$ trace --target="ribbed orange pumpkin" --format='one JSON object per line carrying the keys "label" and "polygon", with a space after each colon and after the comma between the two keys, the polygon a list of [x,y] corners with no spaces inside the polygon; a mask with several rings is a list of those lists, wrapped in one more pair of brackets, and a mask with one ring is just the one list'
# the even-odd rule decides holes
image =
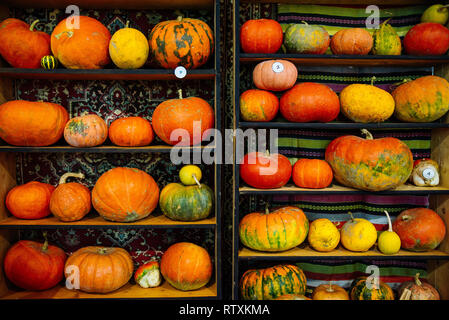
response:
{"label": "ribbed orange pumpkin", "polygon": [[11,213],[16,217],[22,219],[38,219],[46,217],[50,214],[49,204],[51,196],[55,189],[55,187],[49,184],[35,181],[32,181],[22,185],[16,186],[9,191],[6,197],[6,206]]}
{"label": "ribbed orange pumpkin", "polygon": [[208,283],[212,275],[213,266],[208,252],[203,248],[195,244],[187,242],[180,242],[170,246],[164,253],[160,262],[161,273],[166,281],[175,288],[183,291],[199,289]]}
{"label": "ribbed orange pumpkin", "polygon": [[343,29],[334,34],[331,40],[330,46],[333,53],[339,55],[367,55],[371,50],[373,46],[373,38],[370,33],[366,30],[361,28],[350,28],[346,29]]}
{"label": "ribbed orange pumpkin", "polygon": [[328,187],[331,183],[333,179],[333,174],[332,169],[326,161],[318,159],[300,159],[296,161],[293,167],[292,176],[293,181],[298,187],[305,188],[311,188],[315,189],[324,188]]}
{"label": "ribbed orange pumpkin", "polygon": [[208,102],[201,98],[195,97],[183,98],[181,90],[179,92],[179,99],[173,99],[167,100],[158,105],[154,111],[152,117],[152,126],[154,131],[159,138],[168,144],[173,145],[182,146],[197,145],[204,139],[203,135],[206,130],[214,127],[214,111]]}
{"label": "ribbed orange pumpkin", "polygon": [[[118,289],[127,283],[133,275],[133,262],[129,253],[125,249],[114,247],[87,246],[76,251],[66,260],[64,273],[67,279],[75,278],[74,273],[79,271],[79,290],[91,293],[106,293],[114,291]],[[75,280],[73,284],[77,284]]]}
{"label": "ribbed orange pumpkin", "polygon": [[84,178],[84,174],[80,173],[72,173],[68,172],[61,176],[59,184],[53,193],[50,200],[50,210],[60,221],[69,222],[81,220],[86,215],[90,212],[91,206],[91,194],[89,189],[80,183],[74,182],[65,183],[68,177]]}
{"label": "ribbed orange pumpkin", "polygon": [[346,290],[339,286],[331,283],[327,284],[322,284],[317,287],[313,290],[312,297],[313,300],[350,300],[348,292]]}
{"label": "ribbed orange pumpkin", "polygon": [[125,118],[117,119],[110,124],[108,133],[110,141],[114,144],[120,146],[133,147],[146,146],[150,144],[153,140],[154,136],[153,130],[150,122],[142,117],[127,117]]}
{"label": "ribbed orange pumpkin", "polygon": [[145,172],[139,169],[122,167],[116,167],[101,175],[97,181],[92,191],[92,203],[94,207],[101,216],[107,220],[119,222],[130,222],[145,218],[157,207],[159,196],[159,187],[151,176]]}
{"label": "ribbed orange pumpkin", "polygon": [[61,21],[54,29],[51,35],[51,50],[53,54],[66,68],[73,69],[98,69],[110,63],[109,50],[109,44],[111,37],[110,31],[100,22],[93,18],[85,16],[79,16],[79,28],[69,28],[72,26],[71,21],[67,21],[68,18]]}
{"label": "ribbed orange pumpkin", "polygon": [[268,91],[255,89],[251,89],[242,93],[240,97],[240,109],[241,115],[243,120],[248,121],[254,121],[267,122],[273,120],[278,112],[279,108],[279,99],[272,93]]}
{"label": "ribbed orange pumpkin", "polygon": [[298,76],[298,71],[295,65],[289,61],[285,60],[267,60],[261,62],[257,64],[253,71],[253,81],[256,87],[263,90],[276,91],[283,91],[292,88],[296,81]]}
{"label": "ribbed orange pumpkin", "polygon": [[41,59],[44,56],[50,54],[50,35],[44,32],[33,30],[39,20],[34,21],[30,27],[26,22],[13,18],[4,19],[0,24],[0,55],[12,66],[16,68],[39,68]]}
{"label": "ribbed orange pumpkin", "polygon": [[14,100],[5,103],[0,106],[0,137],[9,144],[17,146],[46,146],[51,145],[58,141],[63,136],[64,127],[68,120],[69,116],[65,108],[58,104],[47,102],[33,102],[22,100]]}
{"label": "ribbed orange pumpkin", "polygon": [[106,122],[101,118],[97,115],[93,114],[87,114],[70,119],[67,123],[64,130],[64,137],[68,144],[75,147],[92,147],[100,145],[107,139],[108,135],[108,128]]}
{"label": "ribbed orange pumpkin", "polygon": [[263,53],[267,54],[271,53],[275,53],[280,49],[283,42],[283,31],[280,23],[272,19],[254,19],[244,22],[240,29],[240,41],[242,50],[246,53]]}
{"label": "ribbed orange pumpkin", "polygon": [[209,26],[204,22],[198,19],[184,18],[181,16],[174,20],[164,21],[157,24],[151,31],[149,35],[149,44],[151,56],[161,67],[173,69],[179,66],[183,66],[188,69],[193,69],[201,66],[206,63],[213,51],[214,47],[214,40],[213,33]]}

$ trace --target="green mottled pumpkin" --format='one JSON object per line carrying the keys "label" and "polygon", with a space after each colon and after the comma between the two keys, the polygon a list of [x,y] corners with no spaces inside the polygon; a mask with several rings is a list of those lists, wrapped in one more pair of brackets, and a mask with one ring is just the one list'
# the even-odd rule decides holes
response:
{"label": "green mottled pumpkin", "polygon": [[[350,294],[351,300],[394,300],[394,294],[390,286],[380,280],[379,281],[377,289],[374,283],[371,284],[371,288],[368,287],[367,281],[369,281],[367,277],[363,276],[355,279],[352,283],[350,289]],[[369,279],[374,279],[373,277]]]}
{"label": "green mottled pumpkin", "polygon": [[330,37],[327,31],[323,27],[316,25],[310,25],[305,22],[301,24],[291,24],[286,30],[284,37],[284,44],[286,48],[289,53],[312,54],[324,54],[328,48],[330,43]]}
{"label": "green mottled pumpkin", "polygon": [[292,206],[285,206],[277,209],[271,212],[266,208],[265,212],[256,212],[245,215],[240,222],[239,227],[240,240],[246,246],[254,250],[276,252],[288,250],[301,244],[307,236],[309,228],[309,223],[307,217],[300,208]]}
{"label": "green mottled pumpkin", "polygon": [[347,135],[336,138],[327,146],[325,153],[325,159],[333,169],[334,177],[338,182],[346,186],[369,191],[379,191],[393,189],[401,185],[407,181],[413,169],[413,157],[410,148],[403,142],[396,138],[390,137],[375,139],[372,136],[367,130],[363,129],[362,132],[367,135],[366,139],[351,135]]}
{"label": "green mottled pumpkin", "polygon": [[306,278],[302,270],[295,266],[296,265],[285,264],[261,269],[251,269],[246,271],[241,277],[239,286],[241,295],[240,298],[244,300],[272,300],[284,295],[289,294],[304,295],[306,290]]}
{"label": "green mottled pumpkin", "polygon": [[170,183],[163,188],[160,195],[159,202],[160,207],[164,215],[173,220],[188,221],[194,221],[204,219],[208,217],[211,211],[213,204],[214,194],[210,187],[204,184],[198,185],[185,186],[179,183]]}
{"label": "green mottled pumpkin", "polygon": [[400,55],[402,50],[401,40],[399,36],[391,25],[386,23],[391,19],[388,19],[382,23],[379,28],[374,31],[373,36],[373,46],[372,53],[376,55]]}

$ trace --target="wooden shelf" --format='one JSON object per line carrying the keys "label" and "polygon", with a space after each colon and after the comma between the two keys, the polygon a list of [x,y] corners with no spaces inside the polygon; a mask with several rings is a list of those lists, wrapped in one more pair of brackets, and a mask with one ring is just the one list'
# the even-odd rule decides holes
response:
{"label": "wooden shelf", "polygon": [[182,291],[171,287],[165,280],[160,287],[152,288],[142,288],[138,285],[129,283],[125,285],[121,288],[113,292],[105,294],[85,293],[80,291],[67,289],[64,285],[57,285],[56,287],[43,291],[18,291],[10,290],[2,297],[0,299],[4,300],[17,299],[180,299],[217,298],[217,288],[215,283],[206,286],[197,290],[189,291]]}
{"label": "wooden shelf", "polygon": [[184,228],[188,227],[203,228],[216,228],[216,217],[214,216],[198,221],[187,222],[171,220],[159,212],[151,215],[149,217],[133,222],[124,223],[108,221],[97,214],[92,213],[88,215],[81,220],[72,222],[63,222],[52,216],[41,219],[29,220],[16,218],[12,216],[0,221],[0,229],[25,228],[102,228],[106,227],[111,228],[149,228]]}
{"label": "wooden shelf", "polygon": [[301,65],[324,66],[336,65],[355,66],[385,66],[383,67],[406,66],[431,66],[449,63],[449,55],[435,56],[409,56],[405,55],[393,56],[369,55],[364,56],[356,55],[324,55],[302,54],[256,54],[240,53],[240,63],[257,63],[261,61],[273,59],[281,59],[290,61],[295,64]]}
{"label": "wooden shelf", "polygon": [[132,70],[120,69],[57,69],[50,70],[42,69],[1,68],[0,68],[0,77],[4,78],[21,79],[34,79],[57,80],[193,80],[214,79],[216,74],[215,70],[211,69],[201,69],[187,70],[187,75],[182,79],[178,79],[174,74],[174,70],[170,69],[136,69]]}
{"label": "wooden shelf", "polygon": [[370,258],[379,260],[380,259],[392,260],[393,259],[409,259],[414,260],[418,259],[429,260],[449,260],[449,254],[438,250],[433,250],[426,252],[415,252],[403,250],[402,249],[397,253],[393,255],[386,255],[381,253],[375,245],[372,249],[365,252],[354,252],[344,249],[340,244],[337,248],[330,252],[319,252],[313,249],[306,244],[303,244],[298,247],[282,252],[275,252],[271,253],[255,251],[244,247],[239,250],[239,258],[244,259],[287,260],[291,259],[296,260],[319,259],[323,258],[360,260]]}
{"label": "wooden shelf", "polygon": [[426,0],[282,0],[278,1],[272,0],[242,0],[241,3],[271,3],[275,2],[280,3],[303,4],[312,4],[335,5],[350,5],[354,6],[361,5],[411,5],[418,4],[429,5],[437,2]]}
{"label": "wooden shelf", "polygon": [[316,189],[300,188],[290,184],[285,185],[287,186],[275,189],[259,189],[246,186],[239,188],[239,194],[258,194],[262,195],[267,194],[335,194],[388,194],[393,195],[398,194],[417,195],[440,194],[449,194],[449,188],[439,187],[418,187],[413,185],[407,184],[402,185],[394,189],[375,192],[360,190],[339,185],[333,185],[329,187],[321,189]]}

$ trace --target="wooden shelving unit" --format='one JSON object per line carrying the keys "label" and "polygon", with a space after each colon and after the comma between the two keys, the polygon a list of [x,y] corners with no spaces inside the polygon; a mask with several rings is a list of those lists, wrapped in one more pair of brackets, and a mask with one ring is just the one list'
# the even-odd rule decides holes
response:
{"label": "wooden shelving unit", "polygon": [[437,57],[393,56],[355,56],[278,54],[248,54],[241,51],[240,42],[241,5],[284,3],[298,4],[353,5],[429,5],[429,2],[420,0],[368,1],[325,0],[327,1],[289,0],[274,1],[270,0],[235,0],[234,9],[234,129],[263,129],[298,130],[304,131],[317,129],[328,130],[341,130],[342,136],[351,130],[364,128],[373,130],[392,129],[410,130],[423,129],[431,130],[431,157],[440,164],[441,176],[439,187],[421,188],[407,184],[392,190],[377,192],[368,192],[334,184],[324,189],[303,189],[290,184],[278,189],[255,189],[244,184],[239,175],[239,159],[235,159],[234,170],[233,269],[233,299],[239,299],[239,280],[245,269],[240,266],[251,262],[276,264],[287,261],[291,263],[317,259],[323,260],[327,259],[360,260],[368,259],[379,260],[418,260],[427,262],[428,281],[439,290],[442,299],[449,300],[449,236],[447,236],[437,249],[429,252],[414,252],[403,250],[394,255],[383,255],[375,246],[368,251],[361,253],[346,250],[340,246],[333,251],[325,253],[316,251],[308,246],[307,240],[299,246],[288,251],[275,253],[254,251],[243,246],[239,238],[239,221],[247,212],[241,212],[240,205],[243,196],[246,201],[249,196],[299,195],[303,198],[308,195],[352,195],[356,194],[387,195],[429,195],[430,208],[436,211],[449,227],[448,209],[449,189],[449,122],[446,117],[434,123],[403,123],[393,120],[383,123],[372,123],[368,124],[354,123],[347,120],[339,120],[328,123],[291,123],[279,117],[270,122],[245,122],[240,119],[239,97],[242,92],[242,86],[248,87],[248,84],[241,81],[243,70],[251,70],[258,63],[264,60],[277,59],[289,60],[298,66],[321,66],[325,68],[330,66],[379,67],[431,67],[434,74],[449,79],[449,60],[447,55]]}
{"label": "wooden shelving unit", "polygon": [[[13,217],[6,209],[4,204],[7,192],[16,184],[16,161],[21,153],[51,153],[70,154],[77,153],[128,154],[131,160],[135,153],[165,154],[182,149],[194,153],[215,150],[215,146],[206,143],[200,146],[176,148],[172,146],[160,144],[131,148],[115,146],[107,142],[103,145],[91,148],[74,148],[61,141],[54,145],[45,147],[23,147],[0,144],[0,272],[3,273],[3,260],[8,248],[19,239],[19,231],[27,229],[63,229],[67,228],[90,229],[138,228],[163,230],[188,228],[192,229],[211,230],[214,235],[213,248],[206,248],[213,252],[214,270],[212,278],[208,285],[198,290],[190,291],[182,291],[172,288],[165,280],[158,288],[142,289],[132,281],[118,290],[107,294],[91,294],[67,289],[63,283],[51,289],[40,292],[33,292],[21,290],[11,285],[4,275],[0,275],[0,299],[175,299],[222,299],[221,267],[221,167],[216,164],[211,164],[212,180],[209,186],[215,191],[214,209],[210,216],[203,220],[191,222],[174,221],[166,217],[157,209],[149,217],[130,223],[120,223],[108,221],[99,216],[94,210],[80,221],[65,223],[52,216],[37,220],[24,220]],[[0,6],[0,20],[12,16],[14,8],[27,9],[64,8],[69,5],[76,5],[83,9],[111,10],[115,9],[134,10],[194,10],[207,10],[213,18],[211,27],[214,31],[215,43],[214,52],[205,68],[187,70],[187,76],[179,80],[174,74],[174,70],[154,69],[123,70],[116,68],[93,70],[71,70],[61,67],[54,70],[12,68],[5,64],[0,67],[0,103],[15,99],[15,80],[85,80],[108,81],[120,80],[135,81],[171,81],[184,84],[192,80],[202,80],[211,82],[213,105],[215,113],[215,128],[221,129],[220,93],[221,89],[219,48],[220,42],[220,10],[219,1],[207,0],[176,0],[172,1],[116,0],[107,1],[91,0],[87,1],[83,0],[65,1],[45,0],[39,2],[24,0],[22,1],[4,1]]]}

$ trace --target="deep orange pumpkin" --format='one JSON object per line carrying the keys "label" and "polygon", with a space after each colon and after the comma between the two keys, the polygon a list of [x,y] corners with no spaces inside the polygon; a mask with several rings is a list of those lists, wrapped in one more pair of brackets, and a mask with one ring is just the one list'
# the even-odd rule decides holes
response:
{"label": "deep orange pumpkin", "polygon": [[92,147],[100,145],[107,139],[108,135],[108,128],[106,122],[102,118],[95,114],[87,114],[70,119],[67,123],[64,130],[64,137],[67,143],[72,146],[77,147]]}
{"label": "deep orange pumpkin", "polygon": [[439,23],[429,22],[423,22],[425,23],[420,23],[414,26],[408,31],[403,40],[404,48],[407,54],[412,55],[425,56],[430,55],[443,55],[449,50],[449,31],[447,27]]}
{"label": "deep orange pumpkin", "polygon": [[126,250],[116,247],[110,247],[88,246],[75,251],[66,261],[64,270],[66,278],[70,279],[73,275],[74,270],[79,270],[79,290],[91,293],[106,293],[114,291],[126,284],[132,278],[134,266],[132,258]]}
{"label": "deep orange pumpkin", "polygon": [[213,266],[208,252],[203,248],[195,244],[187,242],[180,242],[170,246],[164,253],[161,259],[160,264],[161,273],[166,281],[176,288],[183,291],[199,289],[208,283],[212,275]]}
{"label": "deep orange pumpkin", "polygon": [[277,113],[279,109],[279,99],[272,93],[268,91],[255,89],[249,89],[242,93],[240,97],[240,109],[241,115],[243,120],[248,121],[254,121],[267,122],[273,120]]}
{"label": "deep orange pumpkin", "polygon": [[110,63],[109,50],[109,43],[111,38],[111,34],[107,28],[99,21],[91,17],[83,16],[79,16],[79,28],[71,28],[71,21],[67,22],[67,18],[58,23],[51,35],[51,50],[53,54],[66,68],[73,69],[98,69]]}
{"label": "deep orange pumpkin", "polygon": [[283,42],[283,31],[280,23],[272,19],[254,19],[244,22],[240,29],[240,41],[242,50],[246,53],[263,53],[267,54],[271,53],[275,53],[280,49]]}
{"label": "deep orange pumpkin", "polygon": [[206,130],[213,128],[214,124],[214,111],[208,102],[201,98],[195,97],[183,98],[180,90],[179,99],[173,99],[167,100],[158,105],[154,111],[152,117],[152,126],[154,131],[159,138],[168,144],[173,145],[182,146],[197,145],[205,138],[204,134]]}
{"label": "deep orange pumpkin", "polygon": [[11,247],[6,254],[4,261],[4,271],[7,278],[13,283],[19,287],[28,290],[46,290],[55,286],[63,279],[63,274],[64,264],[66,260],[66,255],[64,251],[58,247],[48,244],[47,239],[43,244],[35,241],[27,240],[20,240]]}
{"label": "deep orange pumpkin", "polygon": [[59,183],[52,195],[50,201],[50,210],[60,221],[69,222],[81,220],[86,215],[90,212],[91,206],[91,194],[89,189],[80,183],[72,182],[67,183],[66,181],[68,177],[84,178],[84,174],[80,173],[70,173],[70,172],[61,176]]}
{"label": "deep orange pumpkin", "polygon": [[[256,87],[263,90],[276,91],[283,91],[292,88],[296,81],[298,76],[298,71],[295,65],[289,61],[285,60],[267,60],[261,62],[257,64],[253,71],[253,81]],[[281,67],[276,69],[276,66]]]}
{"label": "deep orange pumpkin", "polygon": [[30,27],[26,22],[13,18],[4,19],[0,24],[0,54],[12,67],[19,68],[40,68],[41,57],[51,54],[50,47],[50,35],[44,32],[33,30],[39,20],[34,21]]}
{"label": "deep orange pumpkin", "polygon": [[14,100],[5,103],[0,106],[0,137],[9,144],[17,146],[46,146],[51,145],[58,141],[63,136],[64,127],[68,120],[69,116],[65,108],[58,104],[47,102],[32,102],[21,100]]}
{"label": "deep orange pumpkin", "polygon": [[127,118],[116,119],[110,124],[108,134],[109,138],[113,144],[120,146],[133,147],[146,146],[150,144],[153,140],[154,136],[153,130],[150,122],[142,117],[125,117]]}
{"label": "deep orange pumpkin", "polygon": [[147,173],[139,169],[122,167],[116,167],[101,175],[97,181],[92,191],[92,203],[94,207],[101,216],[107,220],[119,222],[130,222],[145,218],[157,207],[159,196],[159,188],[154,179]]}
{"label": "deep orange pumpkin", "polygon": [[334,34],[334,35],[331,39],[330,47],[333,54],[342,55],[367,55],[371,50],[373,46],[373,38],[370,33],[366,30],[361,28],[349,28],[347,29],[343,29]]}
{"label": "deep orange pumpkin", "polygon": [[280,111],[284,118],[293,122],[309,122],[313,121],[328,122],[335,120],[340,112],[340,101],[336,93],[329,87],[323,84],[317,83],[305,82],[296,85],[283,94],[280,100]]}
{"label": "deep orange pumpkin", "polygon": [[318,159],[298,159],[295,163],[293,167],[292,177],[293,181],[298,187],[305,188],[311,188],[315,189],[324,188],[328,187],[332,182],[333,178],[333,174],[332,169],[326,161]]}
{"label": "deep orange pumpkin", "polygon": [[337,285],[330,283],[326,284],[322,284],[316,287],[313,291],[312,296],[312,300],[350,300],[348,292],[343,288]]}
{"label": "deep orange pumpkin", "polygon": [[22,185],[16,186],[9,191],[6,197],[6,206],[11,213],[16,217],[22,219],[38,219],[46,217],[50,214],[49,204],[51,196],[55,189],[55,187],[49,184],[35,181],[32,181]]}

